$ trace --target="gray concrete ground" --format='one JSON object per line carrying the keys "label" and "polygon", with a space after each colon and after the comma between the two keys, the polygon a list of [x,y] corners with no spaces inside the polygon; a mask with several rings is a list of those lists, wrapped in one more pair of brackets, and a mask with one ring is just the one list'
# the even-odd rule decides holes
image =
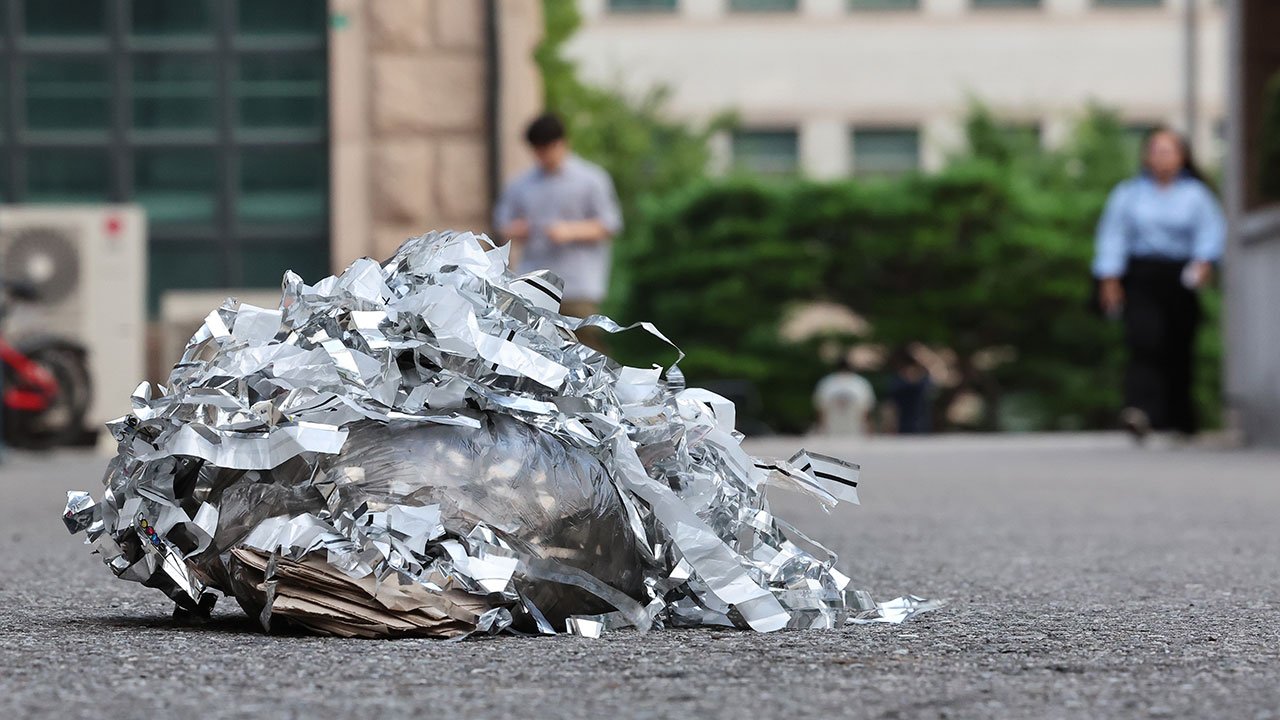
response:
{"label": "gray concrete ground", "polygon": [[[569,637],[467,641],[362,641],[259,635],[227,600],[209,627],[176,627],[159,592],[116,580],[59,523],[63,488],[96,488],[103,460],[90,455],[11,456],[0,477],[0,718],[289,717],[716,717],[1019,718],[1280,717],[1280,454],[1202,449],[1136,450],[1114,435],[1007,438],[882,439],[852,447],[810,442],[812,449],[840,452],[864,464],[863,505],[824,515],[793,496],[778,497],[778,510],[838,551],[854,581],[884,599],[906,592],[950,599],[950,607],[903,625],[761,635],[731,631],[618,633],[598,640]],[[769,440],[751,445],[758,453],[787,453],[798,443]]]}

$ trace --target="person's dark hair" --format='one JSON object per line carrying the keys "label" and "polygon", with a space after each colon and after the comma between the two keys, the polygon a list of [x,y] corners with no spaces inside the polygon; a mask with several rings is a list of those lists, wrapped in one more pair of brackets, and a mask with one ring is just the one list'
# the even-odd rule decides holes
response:
{"label": "person's dark hair", "polygon": [[899,345],[891,353],[886,364],[889,369],[896,372],[912,367],[923,367],[919,360],[907,345]]}
{"label": "person's dark hair", "polygon": [[526,129],[525,136],[528,143],[535,148],[547,146],[566,137],[566,132],[564,124],[556,114],[547,111],[531,122]]}
{"label": "person's dark hair", "polygon": [[1140,165],[1144,172],[1148,171],[1146,158],[1151,142],[1157,135],[1168,134],[1174,137],[1178,143],[1183,156],[1183,162],[1182,173],[1202,182],[1212,188],[1212,185],[1196,163],[1190,143],[1186,136],[1170,127],[1166,126],[1157,126],[1146,133],[1141,146]]}

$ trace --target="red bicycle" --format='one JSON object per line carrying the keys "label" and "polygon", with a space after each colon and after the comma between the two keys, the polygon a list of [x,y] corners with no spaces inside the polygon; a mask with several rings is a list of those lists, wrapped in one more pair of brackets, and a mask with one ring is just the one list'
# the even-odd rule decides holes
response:
{"label": "red bicycle", "polygon": [[[12,345],[0,334],[0,366],[3,372],[3,436],[5,444],[15,447],[39,449],[61,444],[80,442],[85,438],[84,418],[92,397],[92,385],[87,366],[87,352],[84,347],[66,339],[50,336],[25,337]],[[0,325],[6,316],[10,301],[32,301],[38,299],[35,287],[21,282],[0,282]]]}

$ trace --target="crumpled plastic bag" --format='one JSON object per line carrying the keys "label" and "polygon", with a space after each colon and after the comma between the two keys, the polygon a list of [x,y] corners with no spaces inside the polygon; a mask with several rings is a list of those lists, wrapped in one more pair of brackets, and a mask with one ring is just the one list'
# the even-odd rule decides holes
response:
{"label": "crumpled plastic bag", "polygon": [[835,555],[770,513],[765,488],[772,484],[807,493],[827,507],[856,499],[857,466],[803,450],[787,460],[754,458],[742,451],[732,403],[703,389],[686,388],[677,367],[628,368],[578,342],[575,331],[588,326],[612,332],[643,330],[669,342],[649,324],[622,327],[602,315],[581,319],[559,315],[561,281],[545,271],[516,277],[507,269],[507,251],[482,236],[448,232],[411,238],[384,264],[365,259],[311,286],[287,272],[278,309],[257,308],[230,300],[207,317],[163,387],[139,386],[130,415],[108,424],[120,447],[106,474],[102,500],[71,491],[63,519],[72,532],[83,531],[115,575],[163,590],[185,614],[206,615],[219,592],[232,596],[267,629],[285,624],[327,634],[367,637],[569,632],[591,636],[620,628],[716,625],[771,629],[833,627],[849,622],[900,621],[937,605],[913,596],[877,605],[835,568]]}

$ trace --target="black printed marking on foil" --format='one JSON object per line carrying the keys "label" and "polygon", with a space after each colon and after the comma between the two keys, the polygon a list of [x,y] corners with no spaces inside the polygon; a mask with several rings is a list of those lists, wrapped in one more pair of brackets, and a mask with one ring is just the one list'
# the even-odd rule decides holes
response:
{"label": "black printed marking on foil", "polygon": [[[514,330],[508,330],[508,334],[505,340],[509,342],[513,339],[516,334]],[[491,365],[491,371],[495,372],[498,370],[499,364],[496,362]]]}
{"label": "black printed marking on foil", "polygon": [[520,281],[526,283],[546,295],[557,303],[561,302],[561,296],[551,288],[544,285],[537,281],[530,278],[521,278]]}
{"label": "black printed marking on foil", "polygon": [[811,472],[814,476],[830,480],[856,488],[857,482],[843,478],[839,476],[812,469],[812,463],[807,463],[799,470],[802,472]]}

